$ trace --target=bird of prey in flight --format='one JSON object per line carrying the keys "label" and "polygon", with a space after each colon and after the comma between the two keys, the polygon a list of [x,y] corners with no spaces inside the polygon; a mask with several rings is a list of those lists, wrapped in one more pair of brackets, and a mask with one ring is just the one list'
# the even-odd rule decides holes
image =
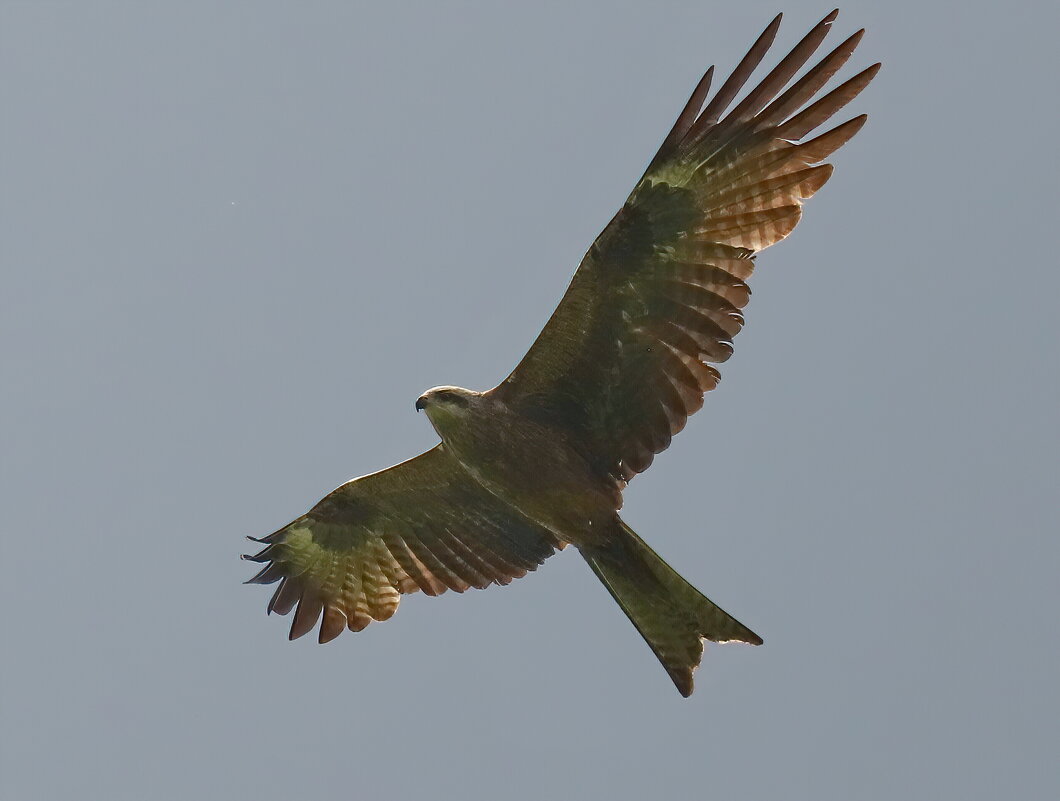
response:
{"label": "bird of prey in flight", "polygon": [[824,186],[834,169],[825,160],[859,131],[867,117],[859,115],[823,132],[818,131],[871,81],[880,65],[874,64],[818,97],[863,37],[860,29],[793,81],[823,41],[838,13],[834,10],[810,31],[759,83],[730,108],[769,48],[782,21],[779,14],[711,97],[712,67],[706,72],[627,200],[590,247],[553,315],[513,373],[485,393],[446,385],[428,390],[416,402],[440,436],[440,444],[413,459],[340,485],[300,518],[258,541],[267,547],[247,558],[265,565],[250,583],[278,584],[267,611],[293,615],[289,638],[302,637],[319,623],[320,643],[393,616],[401,595],[421,591],[428,595],[506,584],[534,569],[557,550],[573,544],[647,642],[682,695],[690,696],[705,641],[761,644],[761,638],[700,593],[663,560],[619,517],[624,487],[665,449],[720,379],[715,364],[726,361],[741,327],[756,253],[786,237],[801,219],[803,202]]}

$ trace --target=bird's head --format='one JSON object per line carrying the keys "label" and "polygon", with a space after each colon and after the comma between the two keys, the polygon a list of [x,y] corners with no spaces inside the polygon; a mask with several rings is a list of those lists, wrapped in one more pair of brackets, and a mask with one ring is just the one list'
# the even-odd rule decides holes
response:
{"label": "bird's head", "polygon": [[469,411],[477,407],[482,397],[482,393],[451,386],[441,386],[430,389],[418,398],[415,404],[416,411],[425,411],[434,426],[439,432],[451,422],[463,419]]}

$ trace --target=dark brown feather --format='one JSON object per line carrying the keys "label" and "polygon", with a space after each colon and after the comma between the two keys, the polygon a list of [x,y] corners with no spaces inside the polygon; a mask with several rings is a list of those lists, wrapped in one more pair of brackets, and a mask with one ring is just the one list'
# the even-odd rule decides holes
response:
{"label": "dark brown feather", "polygon": [[791,140],[798,140],[829,119],[859,94],[877,74],[882,65],[875,63],[839,86],[777,128],[775,134],[776,138]]}
{"label": "dark brown feather", "polygon": [[757,117],[757,127],[766,128],[782,121],[798,109],[808,100],[814,96],[847,61],[863,37],[865,30],[861,29],[850,36],[761,112]]}
{"label": "dark brown feather", "polygon": [[761,34],[735,69],[703,111],[699,120],[690,128],[688,138],[690,146],[695,144],[703,133],[719,120],[720,116],[730,104],[746,83],[750,76],[761,62],[771,46],[779,29],[783,15],[779,13]]}
{"label": "dark brown feather", "polygon": [[602,473],[621,483],[647,467],[703,402],[703,394],[718,385],[719,373],[704,362],[722,363],[732,354],[732,339],[741,329],[750,291],[746,283],[754,268],[753,254],[787,236],[801,220],[802,204],[831,177],[831,165],[821,163],[860,129],[865,117],[856,117],[804,143],[797,143],[824,123],[866,86],[879,68],[872,65],[813,103],[814,96],[849,58],[862,38],[861,30],[847,38],[784,90],[825,39],[838,13],[833,11],[815,27],[724,117],[775,39],[781,18],[774,19],[714,95],[707,100],[712,70],[701,80],[627,202],[590,248],[555,313],[518,367],[492,392],[531,417],[567,430]]}
{"label": "dark brown feather", "polygon": [[734,108],[728,118],[734,122],[746,120],[760,111],[779,92],[814,53],[826,36],[832,23],[838,15],[838,8],[830,13],[810,31],[746,97]]}
{"label": "dark brown feather", "polygon": [[453,462],[441,445],[427,453],[382,472],[349,482],[328,495],[307,514],[266,538],[266,547],[250,559],[268,564],[250,581],[258,583],[280,582],[267,609],[282,615],[295,610],[289,637],[302,637],[320,621],[319,642],[330,641],[345,628],[358,632],[374,620],[386,620],[395,613],[401,595],[421,590],[430,595],[506,583],[531,571],[560,546],[554,537],[493,497]]}

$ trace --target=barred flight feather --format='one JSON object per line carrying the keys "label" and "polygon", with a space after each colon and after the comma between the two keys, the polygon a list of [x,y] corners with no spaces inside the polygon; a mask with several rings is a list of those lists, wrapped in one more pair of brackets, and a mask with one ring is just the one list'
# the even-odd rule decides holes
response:
{"label": "barred flight feather", "polygon": [[796,79],[823,42],[838,14],[833,10],[727,112],[769,50],[781,21],[777,16],[711,98],[713,67],[707,70],[626,203],[589,250],[555,313],[519,366],[493,392],[515,407],[581,436],[601,472],[625,482],[648,465],[701,406],[703,394],[718,385],[719,373],[705,362],[722,363],[732,355],[732,340],[742,327],[755,254],[789,235],[801,220],[803,203],[821,189],[832,175],[832,165],[823,162],[861,129],[866,117],[857,116],[807,141],[800,141],[834,116],[870,82],[880,65],[869,66],[815,101],[815,97],[850,58],[865,33],[857,30]]}
{"label": "barred flight feather", "polygon": [[291,640],[303,636],[320,623],[319,642],[331,641],[345,628],[359,632],[372,621],[387,620],[397,611],[401,595],[423,590],[428,595],[506,584],[534,569],[561,545],[554,537],[497,500],[455,466],[442,445],[424,454],[387,470],[348,483],[334,491],[303,517],[261,540],[266,547],[246,559],[266,564],[249,582],[279,584],[268,605],[268,611],[284,615],[294,612],[290,630]]}

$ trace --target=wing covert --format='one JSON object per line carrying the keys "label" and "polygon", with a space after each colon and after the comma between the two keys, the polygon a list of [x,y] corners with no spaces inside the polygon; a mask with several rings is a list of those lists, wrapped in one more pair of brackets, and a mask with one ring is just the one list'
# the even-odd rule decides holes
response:
{"label": "wing covert", "polygon": [[267,565],[247,583],[278,584],[267,609],[283,615],[295,610],[289,638],[294,639],[310,632],[321,618],[319,642],[328,642],[347,628],[359,632],[373,620],[385,620],[395,614],[401,595],[423,590],[427,595],[505,584],[532,571],[561,545],[548,533],[501,503],[466,474],[441,446],[381,472],[352,480],[332,492],[304,515],[278,531],[257,541],[267,546],[256,555],[243,557]]}
{"label": "wing covert", "polygon": [[801,141],[835,114],[867,85],[881,65],[872,65],[813,102],[815,96],[850,57],[864,32],[858,30],[792,83],[823,40],[838,12],[832,12],[806,35],[728,114],[724,113],[764,57],[780,24],[778,15],[711,99],[707,100],[714,67],[707,71],[627,201],[589,249],[554,314],[515,371],[492,391],[523,413],[568,430],[600,473],[624,482],[646,469],[703,403],[703,394],[716,386],[720,376],[713,364],[724,362],[732,354],[732,340],[743,325],[755,253],[789,235],[801,217],[801,205],[828,181],[833,167],[823,161],[853,136],[867,119],[858,116],[806,141]]}

